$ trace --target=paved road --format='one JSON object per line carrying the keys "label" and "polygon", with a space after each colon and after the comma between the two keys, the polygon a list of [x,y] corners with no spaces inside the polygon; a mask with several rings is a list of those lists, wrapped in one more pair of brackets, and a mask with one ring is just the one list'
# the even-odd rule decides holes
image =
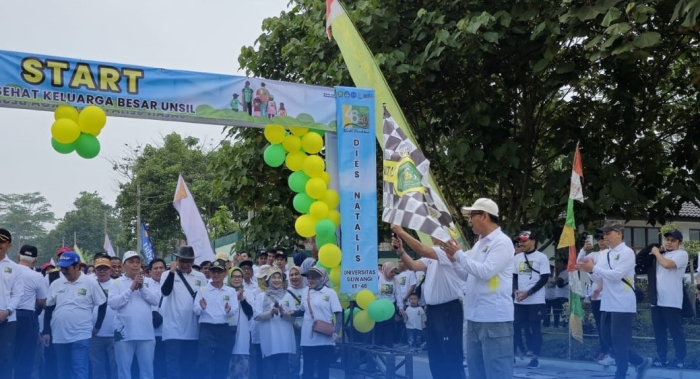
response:
{"label": "paved road", "polygon": [[[513,379],[568,379],[613,378],[615,366],[605,367],[593,362],[569,361],[564,360],[544,359],[540,358],[540,368],[536,369],[527,369],[525,366],[528,361],[517,361],[515,367]],[[700,379],[700,371],[692,370],[650,369],[647,374],[646,379]],[[430,374],[427,357],[424,355],[414,356],[414,379],[429,379],[433,377]],[[342,371],[338,370],[332,370],[331,378],[336,379],[344,379],[345,377]],[[635,378],[635,368],[630,368],[628,372],[628,378]]]}

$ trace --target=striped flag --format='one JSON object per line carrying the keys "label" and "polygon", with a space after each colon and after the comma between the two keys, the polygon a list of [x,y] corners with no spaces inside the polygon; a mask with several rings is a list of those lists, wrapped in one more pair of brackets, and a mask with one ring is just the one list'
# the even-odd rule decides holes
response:
{"label": "striped flag", "polygon": [[194,262],[198,264],[204,261],[213,261],[215,256],[206,227],[200,214],[194,199],[181,175],[180,174],[174,197],[173,204],[179,214],[180,218],[181,227],[186,237],[188,245],[193,247],[196,257]]}
{"label": "striped flag", "polygon": [[583,332],[582,328],[583,320],[583,312],[581,300],[584,296],[583,286],[580,279],[580,274],[575,267],[577,260],[577,255],[575,239],[574,199],[583,203],[582,184],[583,170],[579,148],[577,143],[573,164],[571,177],[570,192],[567,207],[566,220],[557,249],[568,247],[569,251],[567,270],[569,274],[570,296],[569,307],[570,305],[569,329],[572,336],[580,342],[583,342]]}
{"label": "striped flag", "polygon": [[[391,114],[397,126],[405,136],[406,140],[418,146],[417,141],[406,119],[371,52],[339,0],[326,0],[326,25],[328,38],[335,40],[341,52],[343,59],[356,87],[361,88],[372,88],[375,92],[375,118],[377,126],[383,124],[385,109]],[[442,212],[450,213],[443,196],[433,177],[432,173],[428,172],[423,178],[425,187],[430,189],[435,206]],[[456,240],[466,241],[457,226],[452,226],[449,232]],[[418,235],[422,242],[428,245],[433,245],[429,235],[419,231]],[[383,133],[381,128],[376,128],[376,136],[381,145],[383,141]]]}
{"label": "striped flag", "polygon": [[88,263],[85,258],[82,252],[77,245],[78,244],[74,244],[73,249],[73,251],[77,253],[82,263]]}
{"label": "striped flag", "polygon": [[382,221],[407,227],[413,230],[419,231],[445,242],[450,241],[451,235],[443,226],[449,227],[453,222],[451,215],[447,211],[441,212],[436,206],[433,200],[434,196],[426,180],[430,169],[430,163],[417,146],[412,143],[402,131],[388,112],[386,112],[383,126],[384,142],[383,206]]}
{"label": "striped flag", "polygon": [[111,241],[108,235],[108,234],[105,233],[105,238],[103,246],[104,249],[106,253],[107,252],[110,257],[116,257],[117,255],[111,243]]}

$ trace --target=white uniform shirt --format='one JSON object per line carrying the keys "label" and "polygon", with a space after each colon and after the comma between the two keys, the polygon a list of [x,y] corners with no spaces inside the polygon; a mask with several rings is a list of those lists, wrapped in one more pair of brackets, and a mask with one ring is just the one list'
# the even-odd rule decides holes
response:
{"label": "white uniform shirt", "polygon": [[23,286],[23,295],[17,308],[18,309],[33,311],[36,311],[36,301],[44,299],[45,300],[47,296],[48,287],[42,275],[28,267],[18,264],[17,266]]}
{"label": "white uniform shirt", "polygon": [[414,307],[410,306],[405,310],[407,320],[406,324],[406,328],[408,329],[423,330],[423,325],[426,321],[426,316],[425,312],[422,307],[418,306]]}
{"label": "white uniform shirt", "polygon": [[160,298],[160,294],[156,288],[144,285],[138,289],[132,292],[131,287],[134,280],[126,276],[122,276],[114,281],[108,299],[109,307],[116,311],[114,322],[114,328],[115,332],[120,334],[122,340],[127,341],[154,340],[155,336],[153,328],[151,310],[153,305],[157,305]]}
{"label": "white uniform shirt", "polygon": [[52,342],[59,344],[71,343],[91,338],[93,329],[92,312],[94,307],[105,303],[107,299],[103,291],[95,280],[81,273],[76,282],[70,282],[65,278],[60,278],[51,283],[47,300],[47,306],[55,306],[51,319]]}
{"label": "white uniform shirt", "polygon": [[395,276],[392,280],[387,280],[380,274],[378,282],[378,292],[377,299],[389,299],[392,303],[396,304],[400,308],[404,308],[403,302],[399,292],[398,283]]}
{"label": "white uniform shirt", "polygon": [[24,286],[20,276],[20,265],[12,261],[7,256],[2,260],[0,260],[0,310],[11,310],[12,314],[7,317],[7,322],[12,322],[16,321],[16,311],[21,301],[24,291]]}
{"label": "white uniform shirt", "polygon": [[[170,274],[174,276],[173,290],[168,296],[164,296],[161,308],[161,313],[164,319],[163,324],[163,340],[197,340],[199,336],[199,328],[196,317],[193,310],[193,303],[194,299],[181,279],[179,274],[168,272],[162,274],[160,285],[161,283],[161,289]],[[183,273],[183,275],[190,285],[195,294],[200,287],[207,285],[206,277],[201,273],[193,270],[188,274]]]}
{"label": "white uniform shirt", "polygon": [[[296,311],[301,309],[301,302],[305,301],[305,297],[308,291],[308,288],[305,284],[303,287],[296,289],[289,286],[287,290],[292,292],[298,299],[298,303],[295,298],[293,303],[290,309]],[[303,317],[297,317],[295,321],[295,327],[300,328],[303,322]]]}
{"label": "white uniform shirt", "polygon": [[557,298],[569,298],[569,274],[567,271],[563,271],[558,274],[558,278],[561,278],[565,284],[563,287],[559,287],[557,284],[554,289],[556,299]]}
{"label": "white uniform shirt", "polygon": [[[205,287],[200,288],[194,301],[193,310],[196,315],[199,316],[199,323],[216,324],[221,324],[238,325],[233,321],[238,322],[239,303],[237,297],[237,293],[232,287],[224,286],[217,288],[210,284]],[[202,309],[199,301],[203,298],[206,302],[206,308]],[[227,313],[225,309],[228,302],[230,308]]]}
{"label": "white uniform shirt", "polygon": [[499,227],[486,236],[482,236],[469,252],[459,252],[455,254],[455,258],[468,272],[466,300],[467,320],[473,322],[501,322],[514,321],[514,309],[512,295],[513,264],[514,248],[511,239],[502,232]]}
{"label": "white uniform shirt", "polygon": [[[398,284],[400,298],[402,299],[406,298],[407,292],[411,286],[415,286],[417,284],[416,281],[417,280],[415,272],[409,270],[405,270],[400,273],[395,277]],[[402,301],[403,305],[405,306],[409,305],[407,299],[406,301]]]}
{"label": "white uniform shirt", "polygon": [[[236,340],[232,352],[235,355],[250,355],[251,331],[251,324],[252,318],[249,320],[242,308],[238,311],[237,322],[237,327]],[[257,292],[255,291],[244,289],[243,296],[247,303],[253,307],[255,302],[255,296]]]}
{"label": "white uniform shirt", "polygon": [[[152,289],[158,293],[159,304],[152,306],[151,310],[157,312],[162,315],[160,311],[160,305],[162,305],[162,294],[161,290],[160,283],[151,278],[145,278],[144,285],[148,287],[152,287]],[[154,328],[154,335],[157,337],[162,337],[162,329],[163,327],[161,323],[160,327]]]}
{"label": "white uniform shirt", "polygon": [[[320,346],[333,345],[332,337],[312,331],[313,321],[318,320],[328,322],[332,322],[334,313],[343,311],[335,291],[327,287],[318,290],[308,289],[307,294],[304,300],[301,304],[301,309],[305,311],[304,316],[301,333],[301,346]],[[309,307],[310,302],[314,317],[312,319]]]}
{"label": "white uniform shirt", "polygon": [[456,273],[452,263],[442,249],[434,246],[433,249],[436,254],[438,259],[420,258],[420,261],[424,263],[426,267],[425,281],[422,287],[422,294],[427,305],[438,305],[462,298],[462,291],[460,287],[460,280]]}
{"label": "white uniform shirt", "polygon": [[628,247],[623,241],[616,247],[611,249],[605,254],[600,255],[592,273],[593,281],[603,282],[603,297],[601,301],[601,311],[610,312],[636,313],[636,297],[632,288],[621,280],[624,279],[634,287],[635,265],[635,254],[633,250]]}
{"label": "white uniform shirt", "polygon": [[[267,357],[277,354],[294,354],[296,351],[296,344],[293,326],[293,322],[284,319],[278,315],[266,320],[257,320],[257,326],[260,332],[260,345],[263,357]],[[271,306],[266,309],[264,307],[265,291],[256,296],[254,308],[254,317],[257,317],[263,313],[270,311]],[[292,310],[295,302],[290,293],[286,292],[280,304],[284,310]]]}
{"label": "white uniform shirt", "polygon": [[657,306],[670,307],[682,309],[683,297],[684,296],[683,287],[684,274],[688,264],[688,253],[682,250],[664,252],[662,256],[675,262],[677,268],[667,269],[662,267],[660,263],[656,259],[656,278],[657,300]]}
{"label": "white uniform shirt", "polygon": [[[111,307],[107,306],[106,309],[105,317],[102,324],[100,329],[96,335],[98,337],[108,337],[112,338],[114,335],[114,325],[115,311]],[[95,276],[93,279],[100,285],[108,300],[109,298],[112,286],[114,280],[110,278],[105,282],[99,282]],[[96,323],[98,314],[99,306],[93,307],[92,318],[93,326]]]}
{"label": "white uniform shirt", "polygon": [[[527,254],[523,253],[516,255],[513,259],[513,267],[514,271],[518,276],[518,291],[526,291],[532,288],[538,282],[542,275],[550,274],[550,266],[548,257],[544,254],[538,251]],[[534,304],[545,304],[545,290],[544,286],[535,293],[529,296],[525,300],[519,302],[515,298],[514,301],[517,304],[529,305]]]}

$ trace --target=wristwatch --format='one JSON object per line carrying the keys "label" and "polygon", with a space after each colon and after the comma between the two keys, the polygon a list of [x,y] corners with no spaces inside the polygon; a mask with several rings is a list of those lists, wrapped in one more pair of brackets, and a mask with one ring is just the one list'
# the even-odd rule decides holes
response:
{"label": "wristwatch", "polygon": [[13,310],[11,309],[7,309],[8,313],[8,316],[11,316],[13,314]]}

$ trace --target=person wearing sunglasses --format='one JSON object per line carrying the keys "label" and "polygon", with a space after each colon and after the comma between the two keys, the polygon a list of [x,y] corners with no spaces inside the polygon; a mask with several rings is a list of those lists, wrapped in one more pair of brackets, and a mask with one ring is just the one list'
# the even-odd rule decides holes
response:
{"label": "person wearing sunglasses", "polygon": [[517,237],[519,247],[524,253],[515,255],[513,261],[514,269],[513,278],[514,316],[514,327],[515,331],[514,340],[515,348],[520,350],[521,355],[524,350],[521,329],[525,330],[526,343],[532,358],[526,367],[532,369],[539,367],[538,358],[542,343],[541,323],[545,308],[545,289],[550,273],[550,265],[548,257],[537,249],[537,240],[535,234],[530,231],[521,231]]}

